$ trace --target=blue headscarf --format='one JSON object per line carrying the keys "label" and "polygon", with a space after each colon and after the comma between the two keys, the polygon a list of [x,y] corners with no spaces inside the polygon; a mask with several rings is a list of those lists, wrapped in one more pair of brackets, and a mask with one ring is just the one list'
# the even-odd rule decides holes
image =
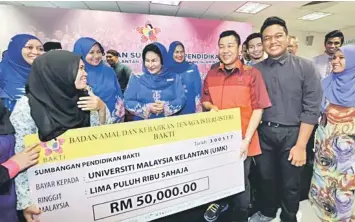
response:
{"label": "blue headscarf", "polygon": [[[339,73],[332,73],[322,81],[322,87],[324,91],[324,97],[329,103],[346,107],[355,107],[355,45],[348,45],[340,48],[339,50],[344,54],[345,60],[345,64],[346,66],[343,72]],[[327,108],[323,106],[323,109]]]}
{"label": "blue headscarf", "polygon": [[95,66],[88,64],[85,58],[93,46],[97,44],[100,48],[103,54],[104,50],[100,43],[94,39],[86,37],[77,40],[74,46],[73,52],[81,56],[85,64],[85,69],[88,75],[88,84],[91,86],[94,93],[97,96],[103,101],[111,112],[115,109],[116,99],[117,101],[117,96],[122,97],[122,92],[120,87],[118,83],[118,80],[114,71],[111,67],[105,65],[102,60],[99,65]]}
{"label": "blue headscarf", "polygon": [[1,72],[2,68],[3,67],[1,67],[4,62],[8,59],[8,57],[7,50],[3,55],[2,59],[0,63],[0,92],[1,98],[8,98],[9,96],[4,91],[3,86],[5,85],[4,80],[5,82],[4,73]]}
{"label": "blue headscarf", "polygon": [[143,75],[139,76],[139,81],[148,88],[153,90],[162,89],[167,87],[174,83],[176,73],[172,72],[168,69],[169,67],[168,62],[169,64],[168,54],[166,49],[165,46],[160,43],[156,42],[151,44],[157,46],[161,54],[162,58],[161,58],[163,65],[161,72],[161,73],[157,74],[153,74],[149,72],[144,63],[144,57],[143,60]]}
{"label": "blue headscarf", "polygon": [[27,63],[24,59],[22,55],[22,50],[26,44],[30,40],[36,40],[41,41],[36,37],[31,35],[25,34],[19,34],[12,37],[8,46],[7,52],[1,62],[0,69],[0,75],[2,76],[0,82],[0,97],[5,98],[11,100],[15,100],[21,97],[25,92],[25,86],[29,74],[31,69],[31,65]]}
{"label": "blue headscarf", "polygon": [[184,45],[180,42],[179,41],[175,41],[170,44],[169,49],[168,55],[169,57],[169,68],[172,72],[179,73],[179,74],[184,72],[189,68],[190,64],[190,63],[185,60],[181,63],[176,62],[174,58],[174,52],[177,46],[180,45],[182,46],[184,50],[186,50],[185,49]]}

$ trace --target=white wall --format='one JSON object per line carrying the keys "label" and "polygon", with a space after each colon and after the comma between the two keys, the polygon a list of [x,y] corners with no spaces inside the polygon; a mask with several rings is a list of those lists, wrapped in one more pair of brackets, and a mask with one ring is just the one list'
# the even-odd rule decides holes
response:
{"label": "white wall", "polygon": [[[323,53],[324,51],[324,37],[326,33],[307,32],[295,31],[289,30],[289,34],[295,36],[297,36],[299,43],[299,47],[297,55],[301,57],[310,59],[314,57]],[[311,46],[306,45],[306,37],[310,35],[314,36],[313,42]],[[254,27],[252,32],[258,32],[260,31],[259,27]]]}
{"label": "white wall", "polygon": [[[10,40],[12,36],[19,33],[23,33],[34,34],[31,29],[32,28],[29,27],[37,25],[35,21],[31,20],[31,17],[24,15],[19,9],[21,8],[17,8],[12,6],[4,5],[0,5],[0,13],[1,17],[0,22],[0,52],[6,50]],[[0,56],[1,58],[1,53]]]}
{"label": "white wall", "polygon": [[355,42],[355,27],[351,27],[346,29],[340,30],[343,32],[345,39],[344,45],[349,44],[353,44],[354,46]]}
{"label": "white wall", "polygon": [[[298,37],[299,44],[298,55],[299,56],[301,57],[310,59],[314,57],[323,53],[324,53],[324,37],[326,33],[307,32],[295,31],[290,30],[290,35],[293,35]],[[311,46],[306,44],[306,37],[308,36],[314,36],[312,45]]]}

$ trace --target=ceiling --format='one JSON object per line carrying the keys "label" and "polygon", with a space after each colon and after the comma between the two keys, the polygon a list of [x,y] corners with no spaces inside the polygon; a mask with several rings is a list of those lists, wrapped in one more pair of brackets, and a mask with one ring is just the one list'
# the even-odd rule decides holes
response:
{"label": "ceiling", "polygon": [[[148,1],[16,1],[10,1],[8,2],[0,1],[0,4],[7,4],[24,7],[48,7],[55,8],[80,9],[110,11],[129,13],[138,13],[160,15],[214,19],[245,22],[251,23],[257,29],[261,26],[262,22],[269,16],[278,16],[284,19],[287,23],[289,30],[313,32],[328,32],[335,29],[342,29],[355,26],[355,22],[353,18],[355,2],[329,2],[308,6],[301,7],[310,1],[254,1],[257,2],[271,4],[271,6],[260,12],[254,15],[233,12],[246,2],[244,1],[181,1],[178,6],[174,6],[157,4],[153,4]],[[314,21],[304,21],[296,19],[315,11],[332,13],[333,15]]]}

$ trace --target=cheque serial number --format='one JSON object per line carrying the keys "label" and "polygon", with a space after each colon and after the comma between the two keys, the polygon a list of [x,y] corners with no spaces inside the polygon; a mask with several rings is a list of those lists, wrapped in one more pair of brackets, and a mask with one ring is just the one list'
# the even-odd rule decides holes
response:
{"label": "cheque serial number", "polygon": [[231,135],[222,136],[214,137],[215,138],[210,138],[209,141],[211,143],[215,143],[224,141],[231,140],[233,138],[233,134],[229,134]]}
{"label": "cheque serial number", "polygon": [[129,197],[124,198],[114,201],[98,204],[93,206],[95,220],[122,214],[152,205],[159,204],[194,194],[195,193],[201,192],[209,189],[209,177],[205,177],[196,180],[183,183],[155,190]]}

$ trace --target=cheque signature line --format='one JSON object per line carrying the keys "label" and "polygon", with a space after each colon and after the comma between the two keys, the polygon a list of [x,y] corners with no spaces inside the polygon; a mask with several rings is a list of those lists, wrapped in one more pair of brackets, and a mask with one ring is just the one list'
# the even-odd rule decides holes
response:
{"label": "cheque signature line", "polygon": [[[223,155],[237,152],[234,150],[230,150],[232,151],[222,152],[206,156],[199,157],[191,159],[179,161],[177,162],[173,161],[175,162],[169,164],[165,164],[161,166],[153,167],[149,167],[142,170],[136,170],[132,172],[127,173],[123,173],[119,175],[107,177],[100,179],[87,181],[84,183],[92,183],[94,182],[106,180],[118,177],[126,176],[132,174],[134,174],[142,172],[149,171],[153,169],[166,168],[164,167],[176,165],[178,164],[185,163],[202,159],[209,158],[221,155]],[[213,167],[216,168],[218,167]]]}
{"label": "cheque signature line", "polygon": [[180,177],[184,177],[190,175],[196,174],[202,172],[207,171],[212,169],[224,167],[230,165],[235,164],[235,161],[228,163],[215,167],[206,168],[206,169],[190,173],[189,173],[182,175],[174,176],[169,178],[156,181],[148,183],[140,184],[142,185],[131,186],[127,188],[110,192],[105,193],[91,196],[87,197],[87,199],[93,198],[95,197],[102,196],[114,193],[120,192],[134,188],[136,188],[152,184],[159,183],[166,181],[172,180]]}

